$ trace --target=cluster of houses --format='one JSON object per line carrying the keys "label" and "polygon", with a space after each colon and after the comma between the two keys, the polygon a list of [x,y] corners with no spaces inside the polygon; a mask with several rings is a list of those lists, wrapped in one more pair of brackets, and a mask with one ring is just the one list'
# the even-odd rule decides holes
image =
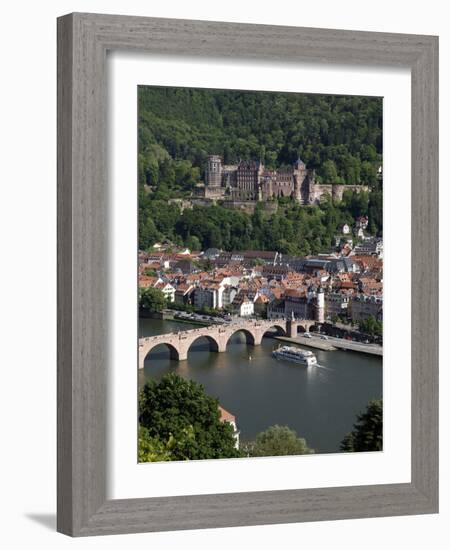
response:
{"label": "cluster of houses", "polygon": [[334,253],[325,255],[303,257],[289,256],[273,251],[245,251],[227,252],[216,249],[209,249],[203,252],[192,252],[188,250],[169,250],[158,246],[153,252],[139,252],[139,286],[144,289],[151,287],[160,289],[168,301],[183,308],[191,305],[196,311],[217,310],[242,317],[257,316],[274,319],[295,317],[322,321],[340,318],[357,323],[370,317],[382,321],[383,297],[383,275],[382,242],[378,239],[368,239],[353,248],[351,254]]}
{"label": "cluster of houses", "polygon": [[358,218],[353,229],[346,223],[340,228],[340,232],[335,237],[335,247],[341,256],[364,255],[375,256],[379,258],[383,258],[383,245],[382,240],[371,236],[366,233],[369,222],[367,215]]}

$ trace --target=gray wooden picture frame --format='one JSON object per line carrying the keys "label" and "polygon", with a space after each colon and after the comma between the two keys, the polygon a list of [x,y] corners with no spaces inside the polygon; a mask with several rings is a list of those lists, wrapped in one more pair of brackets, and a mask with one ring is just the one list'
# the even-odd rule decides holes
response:
{"label": "gray wooden picture frame", "polygon": [[[438,502],[438,37],[427,36],[120,16],[75,13],[58,18],[58,433],[57,530],[75,536],[268,524],[414,514],[437,513]],[[160,54],[221,57],[290,62],[310,62],[410,68],[412,76],[412,389],[412,483],[118,500],[107,500],[106,452],[108,332],[107,328],[108,200],[106,145],[106,52],[114,49]]]}

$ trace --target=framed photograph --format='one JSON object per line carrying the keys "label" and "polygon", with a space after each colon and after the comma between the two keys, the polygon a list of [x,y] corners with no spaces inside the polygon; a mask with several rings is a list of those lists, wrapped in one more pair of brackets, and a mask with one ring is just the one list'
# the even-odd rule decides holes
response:
{"label": "framed photograph", "polygon": [[58,19],[58,531],[74,536],[253,525],[438,512],[438,259],[438,38],[425,36],[72,13]]}

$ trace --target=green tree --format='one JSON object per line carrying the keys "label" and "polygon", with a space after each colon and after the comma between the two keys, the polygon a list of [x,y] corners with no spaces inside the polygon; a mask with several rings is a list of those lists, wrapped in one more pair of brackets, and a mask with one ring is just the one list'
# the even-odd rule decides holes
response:
{"label": "green tree", "polygon": [[361,164],[361,183],[368,185],[372,185],[376,183],[377,179],[377,171],[374,163],[367,161],[363,161]]}
{"label": "green tree", "polygon": [[358,415],[352,431],[348,433],[342,441],[340,447],[341,451],[348,452],[381,451],[383,447],[383,411],[382,400],[371,400],[368,405],[365,412]]}
{"label": "green tree", "polygon": [[382,322],[377,320],[374,316],[369,316],[366,320],[360,321],[359,326],[360,331],[368,334],[374,336],[381,336],[383,327]]}
{"label": "green tree", "polygon": [[160,312],[166,307],[167,301],[164,295],[160,289],[151,287],[147,288],[139,288],[139,303],[140,307],[152,312]]}
{"label": "green tree", "polygon": [[236,449],[232,426],[226,422],[221,422],[220,417],[218,400],[206,395],[203,386],[193,381],[186,380],[173,373],[168,373],[158,382],[153,380],[146,383],[140,392],[139,405],[139,421],[141,426],[147,429],[148,437],[170,446],[170,460],[203,459],[240,457],[241,453]]}
{"label": "green tree", "polygon": [[203,271],[208,272],[212,270],[214,266],[212,261],[208,258],[204,259],[203,259],[195,261],[194,264],[197,268]]}
{"label": "green tree", "polygon": [[200,241],[198,237],[194,235],[192,235],[187,238],[185,242],[186,246],[192,251],[200,251],[201,249],[201,245]]}
{"label": "green tree", "polygon": [[175,438],[171,433],[166,442],[149,435],[149,430],[141,426],[139,428],[139,437],[138,460],[140,462],[151,462],[175,460],[173,450],[178,446],[185,445],[186,441],[190,441],[194,439],[194,434],[192,426],[190,426],[183,431],[178,441]]}
{"label": "green tree", "polygon": [[139,247],[142,251],[148,249],[161,238],[161,234],[156,228],[153,219],[143,214],[140,216],[139,223]]}
{"label": "green tree", "polygon": [[378,190],[370,192],[369,203],[369,229],[372,234],[377,234],[382,237],[383,219],[383,205],[382,192]]}
{"label": "green tree", "polygon": [[143,275],[147,276],[148,277],[157,277],[157,275],[158,275],[156,270],[151,268],[147,268],[143,270]]}
{"label": "green tree", "polygon": [[248,444],[246,450],[249,455],[253,457],[264,456],[276,456],[295,455],[312,454],[315,452],[307,446],[306,439],[298,437],[295,431],[286,426],[274,425],[257,435],[255,442]]}
{"label": "green tree", "polygon": [[334,161],[332,160],[328,160],[323,163],[321,172],[324,183],[336,183],[338,177],[336,165]]}

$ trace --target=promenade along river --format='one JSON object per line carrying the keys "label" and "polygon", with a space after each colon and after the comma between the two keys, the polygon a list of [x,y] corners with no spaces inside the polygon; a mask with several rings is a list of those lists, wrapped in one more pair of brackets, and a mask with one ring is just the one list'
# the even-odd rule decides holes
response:
{"label": "promenade along river", "polygon": [[[159,346],[147,356],[144,369],[139,372],[139,384],[143,385],[147,379],[160,379],[165,373],[174,372],[183,377],[201,383],[208,394],[218,398],[222,406],[236,416],[238,427],[241,431],[241,440],[251,440],[260,432],[273,424],[287,425],[307,440],[309,446],[322,453],[338,452],[341,439],[352,429],[358,413],[364,410],[369,400],[382,398],[382,358],[353,352],[313,350],[320,366],[306,368],[301,365],[276,360],[271,355],[272,350],[282,343],[272,338],[264,338],[261,346],[247,345],[243,333],[237,333],[232,337],[225,353],[210,352],[207,338],[198,339],[192,346],[187,361],[178,362],[171,360],[167,348]],[[165,320],[141,319],[139,323],[139,336],[148,336],[193,328],[194,325]]]}

